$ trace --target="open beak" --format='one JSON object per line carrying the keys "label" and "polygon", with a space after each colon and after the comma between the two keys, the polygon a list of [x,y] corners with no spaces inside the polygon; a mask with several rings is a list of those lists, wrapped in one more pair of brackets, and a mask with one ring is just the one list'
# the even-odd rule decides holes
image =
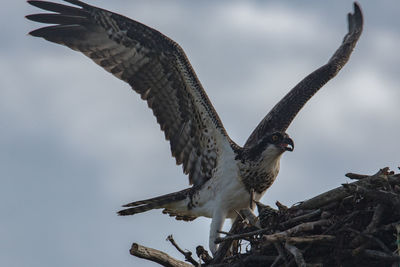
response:
{"label": "open beak", "polygon": [[287,137],[285,138],[284,138],[281,144],[281,147],[285,149],[287,151],[293,151],[294,149],[294,143],[292,139],[288,137]]}

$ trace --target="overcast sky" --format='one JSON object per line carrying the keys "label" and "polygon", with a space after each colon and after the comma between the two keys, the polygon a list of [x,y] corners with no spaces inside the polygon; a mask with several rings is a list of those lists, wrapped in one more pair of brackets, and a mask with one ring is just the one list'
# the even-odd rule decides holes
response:
{"label": "overcast sky", "polygon": [[[165,251],[178,258],[183,259],[165,239],[171,233],[181,247],[193,251],[197,245],[208,246],[209,219],[201,218],[190,223],[175,221],[157,210],[129,217],[118,217],[115,212],[125,203],[187,188],[188,181],[171,156],[168,144],[147,105],[125,84],[104,71],[82,55],[67,48],[25,35],[40,25],[23,19],[24,15],[39,11],[20,0],[3,3],[0,16],[1,47],[0,56],[0,266],[156,266],[129,255],[130,243],[135,242]],[[351,1],[301,1],[302,5],[293,1],[167,1],[163,0],[123,1],[90,0],[90,4],[121,13],[157,29],[178,42],[184,49],[232,139],[242,145],[262,118],[297,82],[327,61],[341,42],[347,30],[346,14],[353,9]],[[349,181],[343,176],[347,172],[371,174],[386,166],[395,169],[400,163],[400,87],[400,38],[399,1],[383,1],[360,1],[365,17],[364,31],[349,62],[334,80],[328,83],[301,111],[287,131],[296,143],[294,152],[285,154],[281,161],[281,171],[275,183],[266,193],[262,201],[273,206],[277,199],[288,206]]]}

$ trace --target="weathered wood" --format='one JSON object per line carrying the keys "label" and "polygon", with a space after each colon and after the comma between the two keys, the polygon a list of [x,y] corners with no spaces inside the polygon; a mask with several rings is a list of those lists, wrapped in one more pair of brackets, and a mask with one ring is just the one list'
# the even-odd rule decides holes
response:
{"label": "weathered wood", "polygon": [[178,260],[161,251],[151,248],[140,245],[136,243],[133,243],[129,253],[132,255],[141,258],[155,262],[163,266],[170,267],[193,267],[193,265]]}
{"label": "weathered wood", "polygon": [[[325,219],[317,221],[304,223],[278,233],[269,235],[265,235],[262,237],[264,241],[269,242],[273,242],[284,241],[290,237],[290,235],[306,231],[314,230],[313,229],[318,226],[325,226],[330,224],[330,221]],[[220,243],[222,242],[235,240],[258,235],[262,235],[271,230],[269,229],[262,229],[246,233],[227,236],[223,238],[217,238],[216,243]]]}
{"label": "weathered wood", "polygon": [[183,255],[184,255],[186,261],[191,263],[193,265],[198,265],[198,263],[197,261],[193,259],[192,254],[190,251],[185,251],[180,248],[174,240],[172,235],[170,235],[167,237],[167,241],[171,242],[172,245]]}
{"label": "weathered wood", "polygon": [[298,267],[306,267],[307,264],[306,263],[304,259],[303,255],[299,249],[293,245],[288,242],[285,243],[285,248],[293,255]]}
{"label": "weathered wood", "polygon": [[[301,209],[315,209],[322,206],[327,205],[333,202],[336,202],[346,197],[352,195],[342,186],[328,191],[317,196],[302,202],[294,207],[292,208]],[[362,187],[369,184],[376,182],[381,182],[382,178],[391,184],[395,184],[399,178],[396,174],[389,177],[387,176],[389,168],[385,167],[377,172],[374,176],[370,176],[358,174],[359,176],[363,176],[364,178],[355,182],[348,184],[349,185],[360,186]],[[353,176],[356,174],[352,174]]]}

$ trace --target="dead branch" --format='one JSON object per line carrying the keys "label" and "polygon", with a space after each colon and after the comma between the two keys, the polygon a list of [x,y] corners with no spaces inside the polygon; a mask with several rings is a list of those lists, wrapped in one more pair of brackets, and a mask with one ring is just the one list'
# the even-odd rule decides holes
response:
{"label": "dead branch", "polygon": [[143,246],[136,243],[133,243],[129,253],[132,255],[141,258],[155,262],[163,266],[170,267],[193,267],[193,265],[180,261],[176,259],[161,251]]}
{"label": "dead branch", "polygon": [[171,242],[171,243],[180,253],[184,255],[186,261],[190,262],[191,263],[195,266],[199,265],[198,264],[198,262],[193,259],[192,254],[190,251],[183,251],[177,244],[173,238],[172,234],[167,237],[167,241]]}
{"label": "dead branch", "polygon": [[212,259],[213,258],[209,255],[207,250],[205,250],[203,246],[197,246],[196,249],[196,253],[200,260],[201,260],[206,264],[207,264],[211,263]]}
{"label": "dead branch", "polygon": [[[301,209],[306,210],[313,209],[330,204],[330,203],[339,201],[344,198],[351,195],[346,189],[342,186],[337,188],[333,189],[301,203],[293,208]],[[381,182],[382,179],[386,179],[390,183],[395,185],[398,181],[398,177],[394,177],[395,175],[389,178],[387,175],[389,168],[385,167],[385,168],[379,170],[375,175],[371,176],[364,175],[358,174],[359,176],[363,176],[364,178],[358,181],[354,182],[348,185],[362,186],[360,187],[376,182]],[[352,174],[349,176],[353,176],[357,174]]]}
{"label": "dead branch", "polygon": [[[313,230],[315,227],[328,225],[330,223],[329,220],[324,219],[319,221],[303,223],[301,224],[279,233],[268,235],[264,235],[262,239],[268,242],[272,242],[285,241],[290,235],[295,234],[300,232],[309,231]],[[269,231],[269,229],[262,229],[260,230],[254,231],[246,233],[226,236],[227,237],[221,238],[217,238],[216,243],[219,243],[231,240],[244,239],[242,238],[250,237],[258,235],[261,235]]]}
{"label": "dead branch", "polygon": [[289,221],[284,222],[283,227],[286,227],[294,224],[295,223],[310,219],[315,217],[321,215],[322,212],[321,209],[317,209],[317,210],[312,211],[308,213],[298,216],[288,220]]}
{"label": "dead branch", "polygon": [[400,262],[400,256],[398,255],[393,255],[385,253],[380,251],[372,250],[364,250],[363,255],[370,258],[379,260],[380,261],[396,262]]}
{"label": "dead branch", "polygon": [[309,235],[311,236],[297,237],[288,237],[286,238],[286,242],[288,242],[292,244],[307,243],[326,242],[330,242],[334,240],[335,240],[335,236],[331,235]]}
{"label": "dead branch", "polygon": [[345,176],[351,179],[355,180],[359,180],[364,179],[369,177],[368,175],[364,175],[352,173],[346,173]]}
{"label": "dead branch", "polygon": [[302,267],[306,267],[306,263],[303,256],[302,252],[296,247],[288,242],[286,242],[285,247],[294,257],[295,260],[297,264],[297,266]]}

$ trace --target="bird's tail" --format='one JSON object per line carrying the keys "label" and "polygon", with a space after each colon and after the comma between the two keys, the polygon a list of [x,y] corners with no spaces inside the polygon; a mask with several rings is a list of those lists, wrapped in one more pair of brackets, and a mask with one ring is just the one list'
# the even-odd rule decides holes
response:
{"label": "bird's tail", "polygon": [[132,215],[154,209],[162,208],[166,209],[162,212],[172,215],[170,216],[177,216],[177,214],[172,214],[173,212],[168,208],[170,204],[181,201],[187,198],[190,194],[192,188],[188,188],[183,190],[149,199],[133,202],[122,206],[125,207],[129,207],[129,208],[118,211],[118,215],[123,216]]}

